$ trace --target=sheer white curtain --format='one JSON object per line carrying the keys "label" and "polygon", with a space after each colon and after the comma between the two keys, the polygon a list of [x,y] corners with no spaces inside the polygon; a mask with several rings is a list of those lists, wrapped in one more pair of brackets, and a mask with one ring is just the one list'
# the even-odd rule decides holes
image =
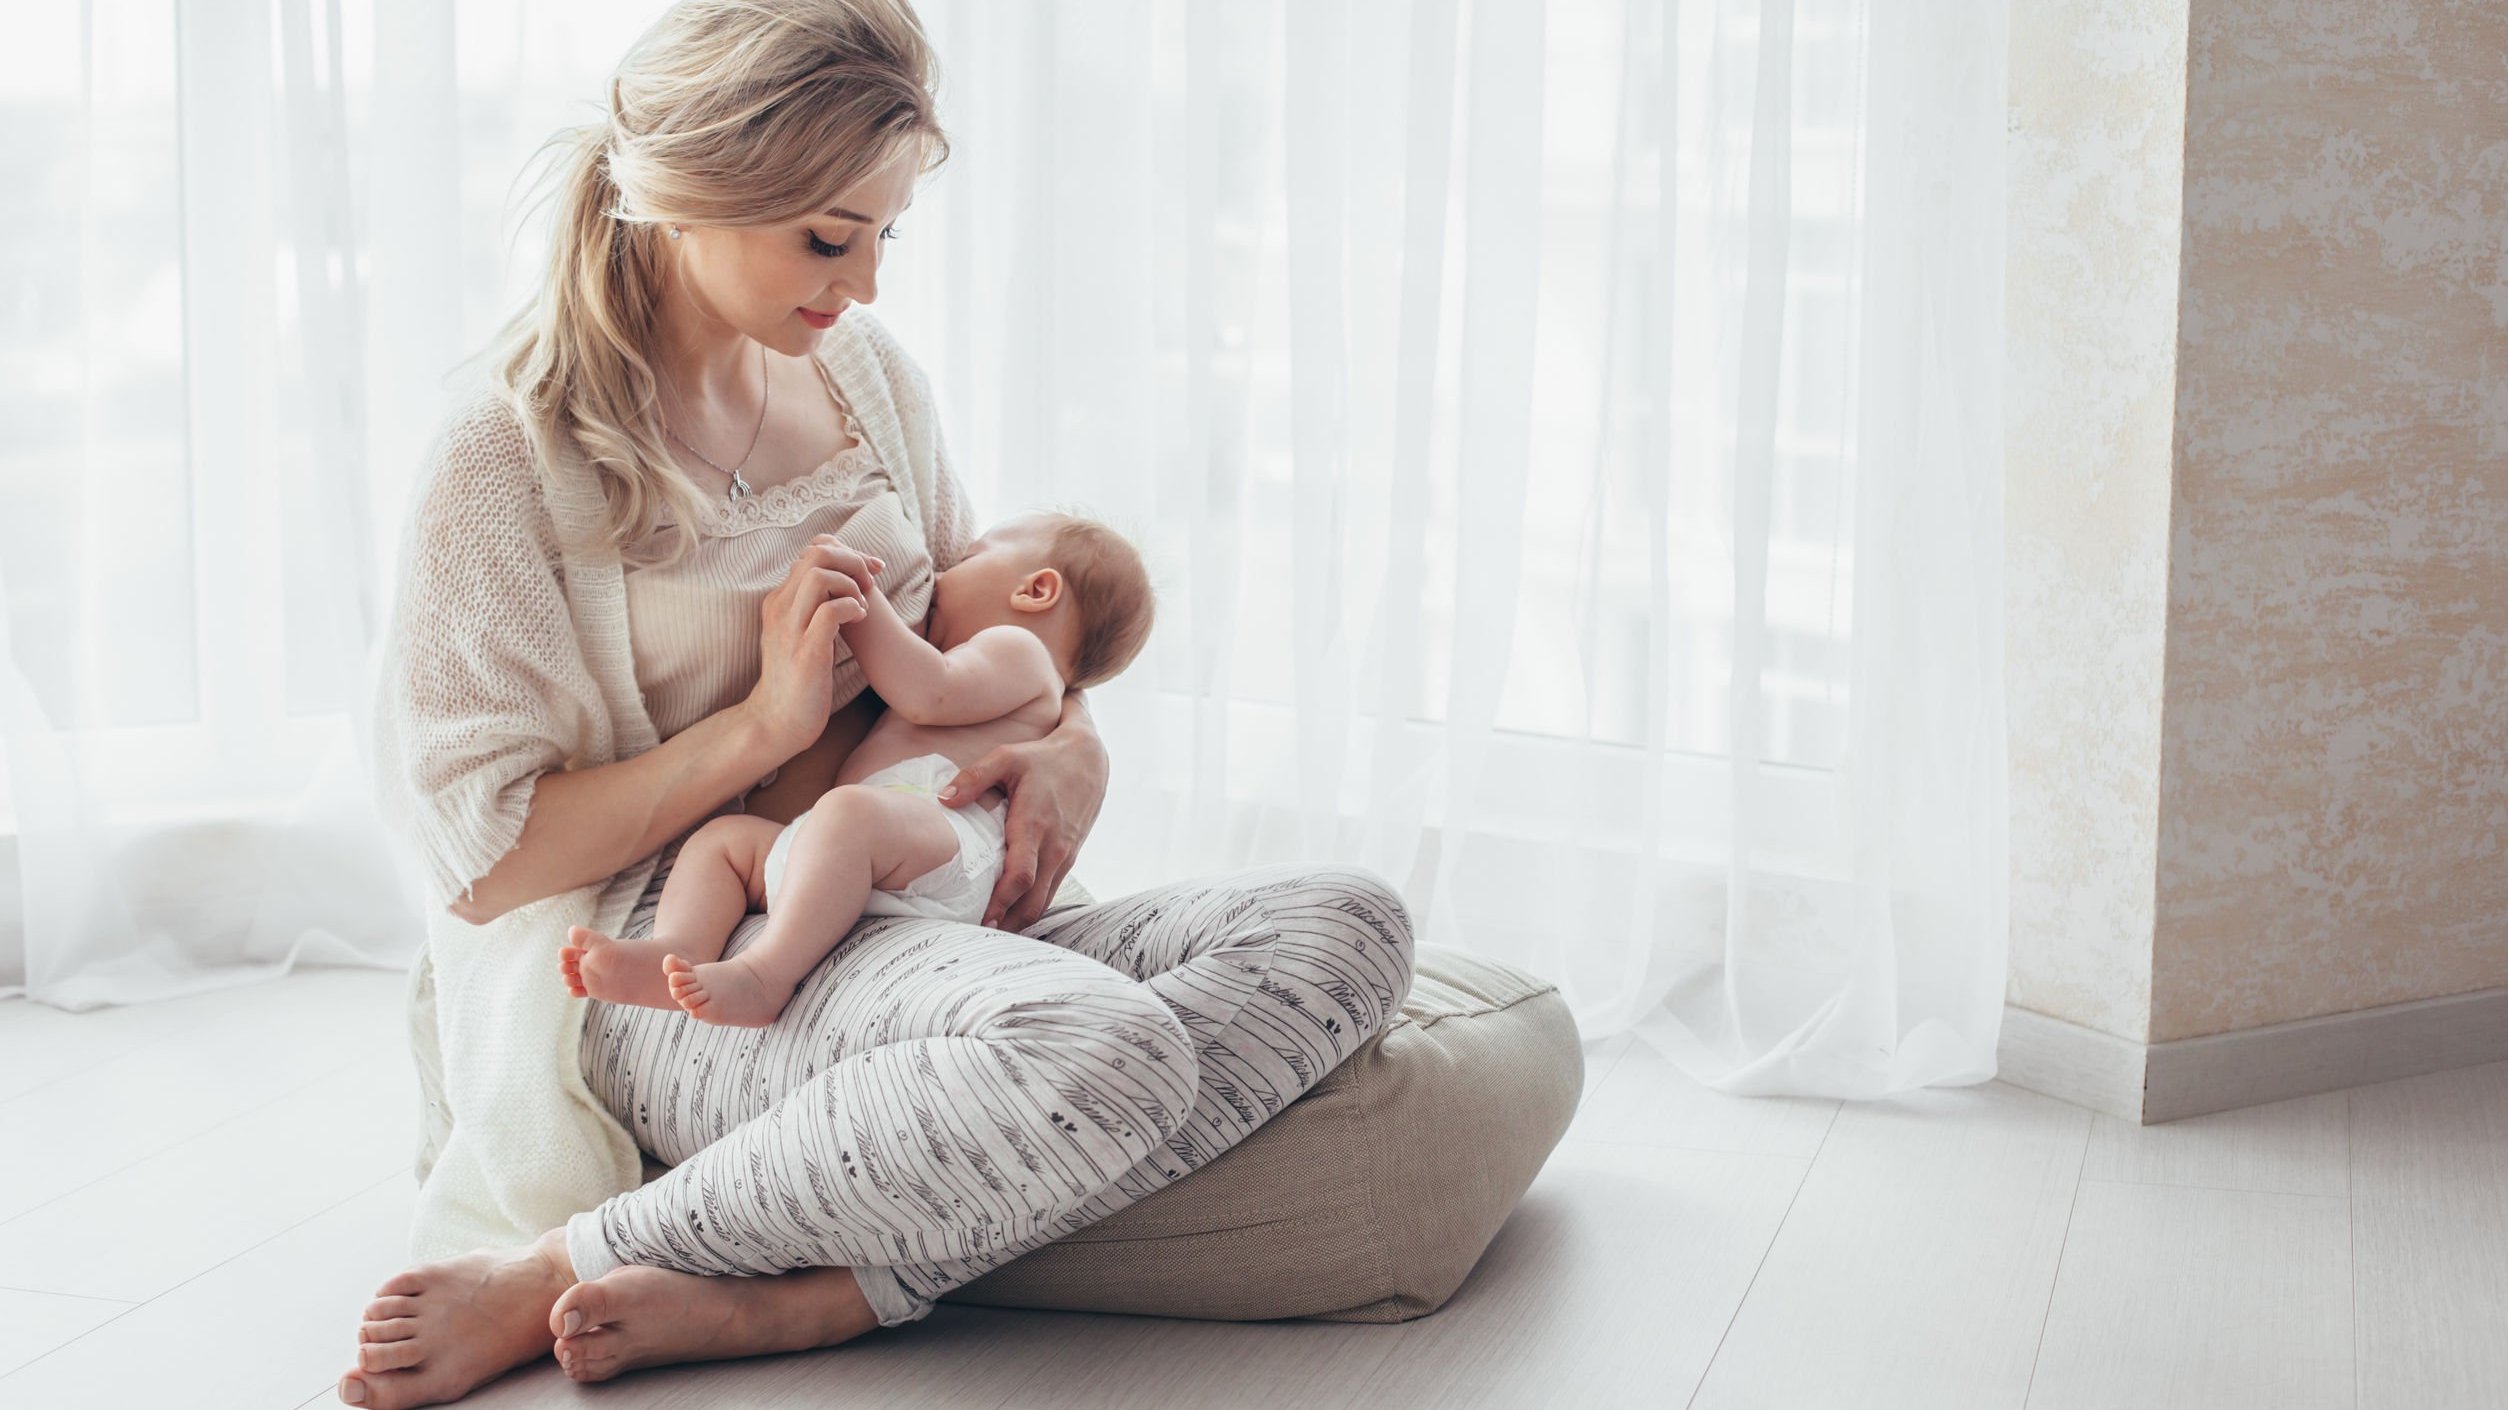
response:
{"label": "sheer white curtain", "polygon": [[1635,1028],[1692,1076],[1726,1090],[1859,1096],[1991,1077],[2006,974],[2001,598],[2002,0],[1385,0],[1235,4],[930,2],[960,154],[904,222],[882,309],[933,370],[954,447],[990,515],[1038,502],[1076,502],[1134,530],[1158,565],[1165,609],[1149,655],[1096,695],[1117,778],[1081,870],[1101,892],[1268,860],[1346,858],[1403,885],[1427,938],[1557,977],[1589,1037]]}
{"label": "sheer white curtain", "polygon": [[530,286],[537,248],[512,187],[535,143],[594,112],[608,67],[661,7],[323,0],[42,0],[0,12],[0,100],[9,118],[5,340],[0,351],[0,797],[0,988],[74,1011],[244,982],[305,962],[404,966],[422,943],[422,888],[371,805],[362,716],[415,462],[448,399],[447,378]]}
{"label": "sheer white curtain", "polygon": [[[953,454],[986,516],[1051,502],[1098,512],[1144,544],[1163,592],[1160,628],[1145,658],[1094,697],[1117,773],[1079,872],[1099,894],[1276,859],[1347,859],[1403,886],[1425,936],[1558,978],[1589,1037],[1634,1028],[1695,1077],[1728,1090],[1860,1096],[1991,1076],[2005,977],[2000,388],[2004,0],[1296,0],[1220,5],[1179,0],[927,1],[956,151],[888,245],[878,310],[933,374]],[[606,71],[660,4],[275,5],[93,6],[94,31],[39,61],[58,131],[33,182],[53,275],[14,304],[10,358],[51,390],[7,432],[8,801],[23,836],[25,970],[38,996],[72,1005],[140,997],[293,954],[397,962],[415,942],[415,886],[387,856],[347,742],[408,471],[442,402],[441,377],[528,288],[539,241],[505,201],[532,143],[590,112]],[[129,99],[98,84],[110,15],[161,48],[168,93]]]}

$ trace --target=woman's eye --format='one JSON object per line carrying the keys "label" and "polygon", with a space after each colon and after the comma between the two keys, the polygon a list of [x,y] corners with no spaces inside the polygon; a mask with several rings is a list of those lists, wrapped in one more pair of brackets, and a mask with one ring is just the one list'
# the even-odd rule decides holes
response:
{"label": "woman's eye", "polygon": [[[849,246],[843,245],[831,245],[821,240],[812,231],[808,236],[809,246],[812,252],[823,257],[840,257],[847,253]],[[897,239],[897,228],[893,223],[881,231],[879,239]]]}

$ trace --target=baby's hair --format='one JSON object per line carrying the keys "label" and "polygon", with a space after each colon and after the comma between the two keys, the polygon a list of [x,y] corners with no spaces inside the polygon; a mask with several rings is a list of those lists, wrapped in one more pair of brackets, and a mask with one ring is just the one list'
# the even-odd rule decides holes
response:
{"label": "baby's hair", "polygon": [[1048,564],[1061,574],[1082,622],[1067,689],[1088,689],[1120,674],[1137,658],[1149,639],[1155,617],[1156,598],[1143,557],[1130,540],[1110,526],[1084,514],[1057,507],[1029,511],[1053,530],[1047,549]]}

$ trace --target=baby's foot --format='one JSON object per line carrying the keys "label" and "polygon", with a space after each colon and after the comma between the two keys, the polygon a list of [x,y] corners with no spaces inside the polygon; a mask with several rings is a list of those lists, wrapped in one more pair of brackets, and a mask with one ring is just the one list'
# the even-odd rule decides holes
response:
{"label": "baby's foot", "polygon": [[680,1006],[699,1020],[731,1026],[763,1027],[775,1019],[792,994],[792,985],[777,986],[759,975],[744,956],[692,966],[676,954],[666,955],[662,965],[669,989]]}
{"label": "baby's foot", "polygon": [[667,950],[663,942],[614,938],[585,926],[572,926],[560,954],[561,972],[570,992],[576,996],[597,998],[611,1003],[667,1008],[677,1005],[664,979],[661,962]]}

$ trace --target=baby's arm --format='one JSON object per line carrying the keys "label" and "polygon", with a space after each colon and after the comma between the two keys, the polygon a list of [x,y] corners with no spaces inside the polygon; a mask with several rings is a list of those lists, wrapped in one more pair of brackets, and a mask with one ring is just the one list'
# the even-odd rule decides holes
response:
{"label": "baby's arm", "polygon": [[870,683],[888,707],[917,724],[932,726],[980,724],[1004,717],[1029,702],[1049,696],[1059,699],[1063,684],[1050,651],[1036,634],[1008,623],[986,628],[945,654],[926,640],[895,609],[884,592],[868,584],[866,617],[839,627]]}

